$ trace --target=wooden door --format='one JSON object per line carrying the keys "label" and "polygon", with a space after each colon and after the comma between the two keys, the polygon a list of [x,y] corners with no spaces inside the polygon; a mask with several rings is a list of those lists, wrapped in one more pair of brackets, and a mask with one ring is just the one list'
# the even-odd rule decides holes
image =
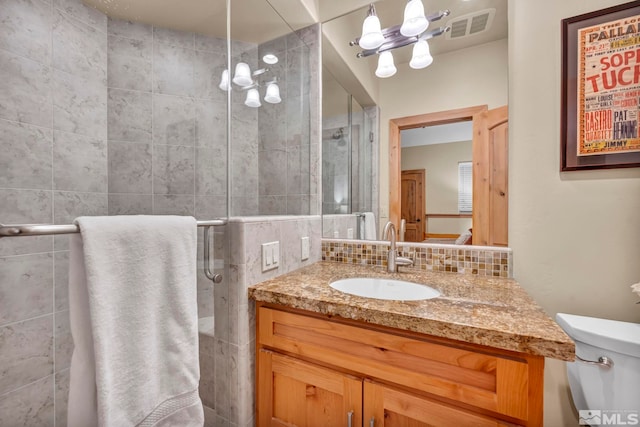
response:
{"label": "wooden door", "polygon": [[424,219],[425,207],[424,200],[425,178],[425,169],[413,170],[402,171],[401,182],[401,219],[406,220],[405,238],[404,240],[410,242],[420,242],[424,240]]}
{"label": "wooden door", "polygon": [[365,426],[374,427],[492,427],[508,425],[499,420],[449,405],[420,396],[411,394],[369,381],[364,381],[364,407],[363,414]]}
{"label": "wooden door", "polygon": [[508,246],[508,110],[507,105],[496,109],[474,114],[473,166],[473,245]]}
{"label": "wooden door", "polygon": [[347,426],[351,416],[351,426],[362,426],[362,380],[293,358],[261,349],[259,353],[258,408],[258,425],[262,427],[270,426],[289,427],[310,427]]}

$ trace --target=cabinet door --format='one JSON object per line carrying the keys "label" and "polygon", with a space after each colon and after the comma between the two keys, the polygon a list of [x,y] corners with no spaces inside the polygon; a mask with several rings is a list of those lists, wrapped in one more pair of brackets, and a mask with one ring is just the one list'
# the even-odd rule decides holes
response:
{"label": "cabinet door", "polygon": [[364,425],[368,427],[447,427],[455,426],[460,427],[491,427],[511,425],[499,420],[481,415],[425,398],[421,396],[414,395],[372,382],[364,381],[364,409],[363,413]]}
{"label": "cabinet door", "polygon": [[257,392],[258,404],[258,423],[259,427],[274,426],[301,427],[362,426],[362,380],[293,358],[260,349],[259,356],[258,388]]}

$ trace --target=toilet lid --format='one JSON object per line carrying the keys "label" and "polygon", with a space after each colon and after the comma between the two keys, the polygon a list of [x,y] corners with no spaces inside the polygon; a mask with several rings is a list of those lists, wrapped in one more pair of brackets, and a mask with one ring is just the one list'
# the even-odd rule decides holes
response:
{"label": "toilet lid", "polygon": [[582,342],[597,347],[640,358],[640,324],[568,314],[558,313],[556,316],[556,321],[573,340]]}

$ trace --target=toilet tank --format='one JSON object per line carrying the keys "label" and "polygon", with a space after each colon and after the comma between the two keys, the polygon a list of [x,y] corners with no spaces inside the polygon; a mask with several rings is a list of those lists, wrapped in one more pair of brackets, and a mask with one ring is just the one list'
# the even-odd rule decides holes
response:
{"label": "toilet tank", "polygon": [[613,364],[609,368],[577,361],[567,363],[567,372],[574,404],[580,413],[581,422],[584,415],[602,414],[602,422],[595,422],[590,425],[610,425],[613,416],[619,421],[629,421],[628,425],[635,424],[640,425],[640,324],[560,313],[556,317],[556,321],[576,343],[576,356],[589,361],[597,361],[602,357],[607,357]]}

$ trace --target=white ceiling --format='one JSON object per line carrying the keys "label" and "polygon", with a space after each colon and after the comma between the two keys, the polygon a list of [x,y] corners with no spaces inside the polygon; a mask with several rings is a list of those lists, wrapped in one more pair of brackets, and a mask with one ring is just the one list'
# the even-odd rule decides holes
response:
{"label": "white ceiling", "polygon": [[[303,17],[304,13],[314,15],[322,22],[333,21],[350,28],[354,38],[358,37],[368,6],[366,0],[316,0],[316,2],[295,0],[231,0],[231,39],[255,43],[261,43],[278,37],[309,22],[309,17]],[[87,4],[100,10],[111,17],[141,22],[167,28],[194,32],[226,38],[226,0],[82,0]],[[442,37],[432,40],[431,47],[432,54],[459,49],[507,37],[507,0],[423,0],[426,13],[447,9],[451,10],[450,18],[487,8],[495,8],[497,12],[491,31],[461,40],[446,40]],[[377,12],[383,27],[391,26],[401,23],[406,0],[381,0],[376,2]],[[436,23],[432,23],[432,28],[446,24],[446,18]],[[399,52],[411,51],[410,46],[394,51]],[[315,4],[310,8],[318,10],[309,10],[309,3]],[[290,22],[285,23],[283,16]],[[354,47],[354,56],[358,50]]]}
{"label": "white ceiling", "polygon": [[[85,4],[95,7],[110,17],[146,23],[160,27],[193,32],[227,39],[227,13],[225,0],[83,0]],[[231,39],[259,44],[291,32],[290,28],[272,7],[267,0],[231,0]]]}

